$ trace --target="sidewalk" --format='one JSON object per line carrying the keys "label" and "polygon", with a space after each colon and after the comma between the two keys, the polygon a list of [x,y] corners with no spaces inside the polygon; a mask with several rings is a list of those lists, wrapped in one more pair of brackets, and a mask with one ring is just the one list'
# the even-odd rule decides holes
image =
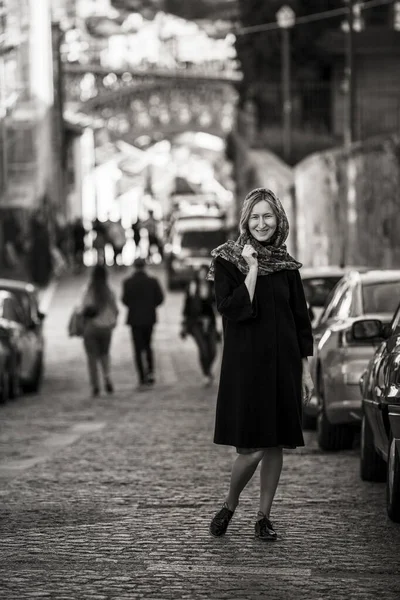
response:
{"label": "sidewalk", "polygon": [[[334,454],[319,453],[313,433],[307,435],[307,448],[285,453],[284,469],[272,516],[280,538],[275,544],[265,544],[254,538],[254,521],[258,506],[258,476],[248,487],[225,538],[213,539],[208,532],[209,521],[226,493],[234,451],[212,444],[216,390],[202,388],[194,343],[179,339],[181,295],[170,293],[160,311],[155,335],[157,384],[154,389],[137,394],[129,335],[122,312],[113,344],[115,395],[90,398],[81,339],[68,339],[66,329],[71,307],[85,279],[62,280],[56,288],[45,324],[47,340],[46,379],[41,396],[25,396],[1,408],[0,507],[1,524],[0,565],[0,597],[6,600],[44,599],[65,600],[262,600],[377,600],[398,600],[400,587],[398,560],[400,549],[399,528],[385,517],[383,486],[361,483],[358,476],[358,450]],[[120,284],[121,274],[112,276],[113,285]]]}

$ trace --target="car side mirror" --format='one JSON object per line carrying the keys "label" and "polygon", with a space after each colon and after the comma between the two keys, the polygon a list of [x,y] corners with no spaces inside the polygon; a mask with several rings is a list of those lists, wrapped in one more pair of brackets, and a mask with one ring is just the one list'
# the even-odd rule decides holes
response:
{"label": "car side mirror", "polygon": [[370,341],[375,340],[378,338],[383,338],[384,327],[381,321],[376,319],[365,319],[354,322],[352,326],[352,336],[354,340],[361,341]]}

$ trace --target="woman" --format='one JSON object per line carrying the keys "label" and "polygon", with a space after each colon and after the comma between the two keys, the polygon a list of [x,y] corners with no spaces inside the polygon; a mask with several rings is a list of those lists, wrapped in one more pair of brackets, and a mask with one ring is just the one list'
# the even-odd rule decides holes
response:
{"label": "woman", "polygon": [[187,287],[183,310],[183,319],[181,337],[184,338],[188,333],[192,336],[198,347],[200,364],[204,377],[204,382],[207,387],[212,385],[213,379],[212,368],[216,355],[216,339],[217,337],[214,307],[215,300],[213,286],[211,282],[207,281],[208,267],[203,265],[194,275]]}
{"label": "woman", "polygon": [[213,260],[208,279],[214,279],[217,307],[223,318],[224,347],[217,404],[214,443],[235,446],[238,454],[232,470],[229,490],[223,506],[211,521],[210,532],[216,537],[225,533],[239,501],[240,495],[261,461],[260,482],[260,503],[255,528],[256,537],[264,541],[275,540],[277,535],[270,520],[270,512],[282,469],[283,448],[293,448],[304,445],[302,430],[302,402],[308,403],[313,387],[307,359],[313,352],[313,343],[310,323],[299,270],[302,265],[288,254],[285,244],[289,229],[287,218],[281,203],[271,191],[259,187],[245,197],[240,220],[240,236],[236,242],[229,241],[212,251]]}
{"label": "woman", "polygon": [[113,393],[113,386],[110,375],[110,358],[109,354],[112,334],[117,322],[118,310],[115,295],[109,286],[107,280],[107,272],[104,265],[96,265],[93,270],[89,284],[83,298],[81,310],[84,317],[84,328],[83,339],[87,358],[90,382],[93,396],[98,396],[100,392],[100,386],[98,370],[99,363],[103,376],[105,388],[108,393]]}

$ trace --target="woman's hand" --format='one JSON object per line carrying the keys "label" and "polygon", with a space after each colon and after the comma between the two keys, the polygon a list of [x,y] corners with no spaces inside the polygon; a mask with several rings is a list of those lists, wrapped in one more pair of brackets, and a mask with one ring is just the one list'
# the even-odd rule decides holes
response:
{"label": "woman's hand", "polygon": [[310,402],[312,396],[314,392],[314,385],[312,380],[308,363],[306,357],[302,362],[303,367],[302,372],[302,394],[303,404],[307,406]]}
{"label": "woman's hand", "polygon": [[258,265],[257,253],[256,251],[251,244],[246,244],[243,249],[242,253],[242,257],[244,258],[249,267],[257,267]]}

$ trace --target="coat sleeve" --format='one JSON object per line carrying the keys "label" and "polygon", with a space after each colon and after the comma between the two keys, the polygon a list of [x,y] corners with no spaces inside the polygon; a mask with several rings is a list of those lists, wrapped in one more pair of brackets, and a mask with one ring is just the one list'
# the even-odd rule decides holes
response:
{"label": "coat sleeve", "polygon": [[256,298],[254,295],[253,304],[250,300],[249,292],[245,283],[239,283],[232,272],[230,264],[222,259],[217,258],[215,265],[215,293],[217,308],[218,312],[229,320],[238,322],[257,317],[257,305]]}
{"label": "coat sleeve", "polygon": [[296,271],[289,271],[290,289],[290,303],[297,331],[297,336],[301,354],[302,357],[313,356],[313,342],[312,329],[307,307],[303,286],[299,271],[295,270]]}

